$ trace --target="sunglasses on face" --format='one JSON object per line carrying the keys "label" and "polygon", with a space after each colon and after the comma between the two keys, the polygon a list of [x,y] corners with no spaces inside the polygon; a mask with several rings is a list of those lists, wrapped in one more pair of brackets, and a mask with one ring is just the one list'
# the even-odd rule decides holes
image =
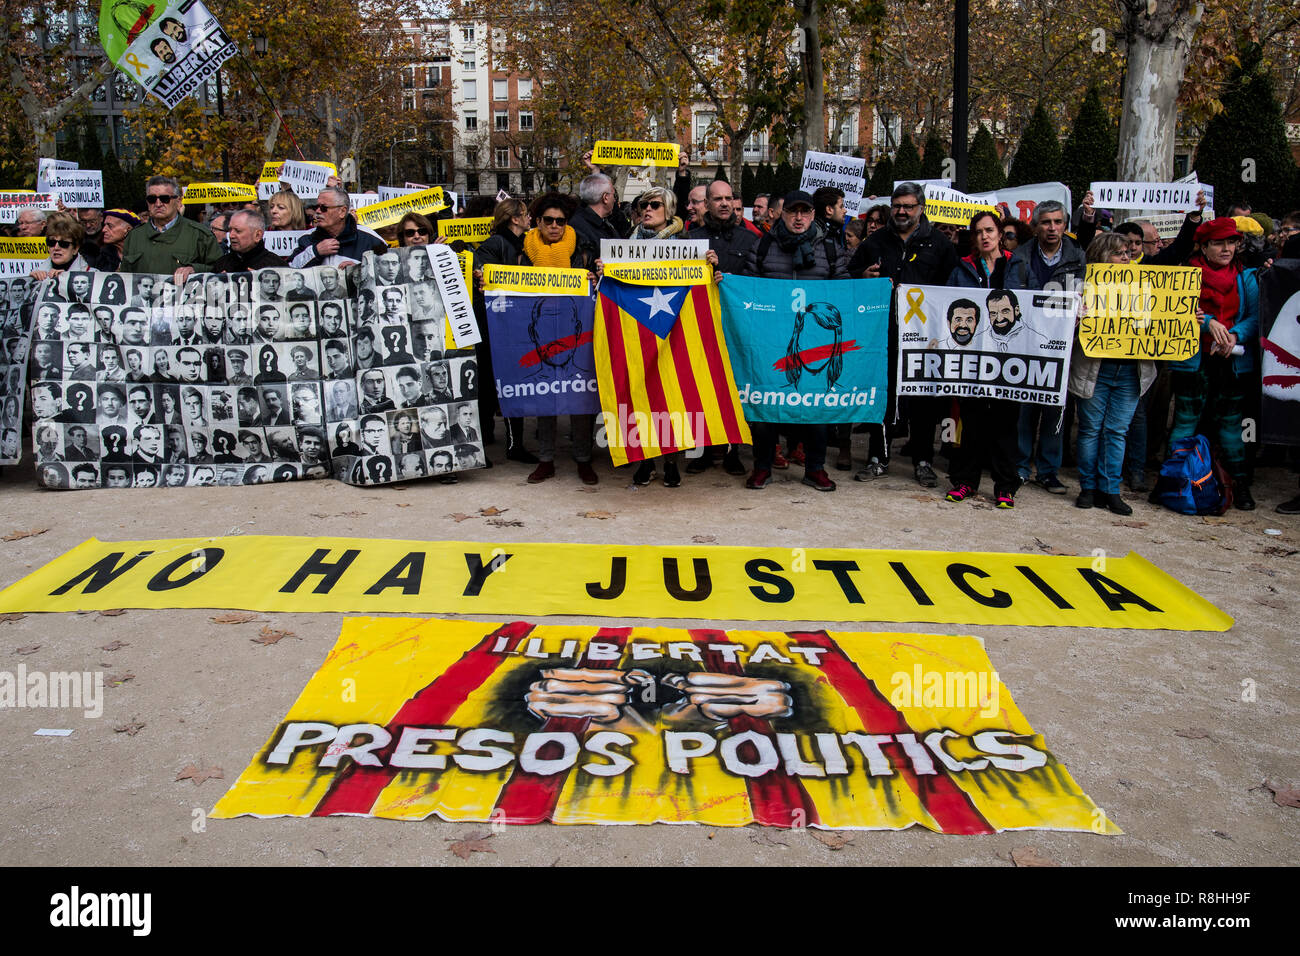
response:
{"label": "sunglasses on face", "polygon": [[146,196],[148,204],[161,203],[169,203],[175,200],[177,197],[171,194],[155,194]]}
{"label": "sunglasses on face", "polygon": [[562,216],[556,217],[542,215],[541,219],[542,223],[549,226],[560,225],[565,225],[567,222],[567,218]]}
{"label": "sunglasses on face", "polygon": [[428,230],[421,227],[406,228],[403,233],[404,237],[409,238],[424,235],[428,235]]}
{"label": "sunglasses on face", "polygon": [[53,248],[57,246],[62,249],[70,249],[74,247],[74,243],[70,240],[47,237],[46,240],[47,248]]}
{"label": "sunglasses on face", "polygon": [[663,208],[664,204],[662,201],[656,200],[651,200],[639,204],[638,208],[643,211],[651,209],[658,209]]}
{"label": "sunglasses on face", "polygon": [[322,213],[328,210],[334,209],[345,208],[340,205],[319,205],[319,203],[316,207],[316,213]]}

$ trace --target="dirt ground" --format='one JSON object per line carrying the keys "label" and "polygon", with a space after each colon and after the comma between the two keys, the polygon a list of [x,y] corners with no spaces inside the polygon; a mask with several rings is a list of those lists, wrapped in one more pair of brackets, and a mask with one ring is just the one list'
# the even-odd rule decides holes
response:
{"label": "dirt ground", "polygon": [[[1012,512],[995,511],[987,498],[955,505],[917,486],[901,459],[888,477],[866,486],[837,471],[838,492],[823,495],[801,485],[797,469],[783,473],[763,492],[748,492],[717,468],[678,489],[631,487],[631,470],[600,466],[601,485],[584,490],[567,461],[550,483],[527,485],[525,466],[507,463],[449,486],[431,483],[362,490],[326,481],[238,488],[49,493],[34,488],[29,465],[0,475],[0,534],[45,527],[46,532],[0,544],[0,585],[7,585],[91,536],[115,540],[243,533],[472,540],[679,544],[704,534],[730,545],[1010,551],[1138,552],[1236,618],[1228,633],[1063,628],[832,624],[831,629],[968,633],[983,636],[993,664],[1025,715],[1083,788],[1125,832],[1122,836],[1027,831],[982,837],[943,836],[923,830],[851,833],[847,846],[833,850],[808,832],[697,827],[512,827],[490,837],[490,850],[462,862],[448,847],[485,826],[356,819],[201,820],[275,728],[336,639],[342,614],[266,614],[271,625],[297,635],[268,647],[251,641],[261,624],[216,625],[207,610],[129,611],[121,615],[33,614],[0,625],[0,670],[96,670],[133,679],[105,690],[105,714],[89,720],[79,711],[0,710],[7,786],[0,812],[0,864],[157,865],[548,864],[1006,864],[1014,848],[1027,847],[1062,865],[1282,865],[1300,863],[1300,810],[1278,807],[1261,782],[1300,787],[1300,667],[1293,614],[1300,612],[1300,522],[1272,510],[1296,491],[1294,475],[1265,470],[1256,486],[1260,510],[1207,519],[1182,517],[1133,497],[1135,528],[1103,510],[1077,511],[1072,500],[1026,487]],[[456,523],[448,514],[502,508],[523,527],[494,527],[482,518]],[[175,780],[190,765],[222,768],[225,779]],[[577,510],[609,510],[612,520],[577,519]],[[72,728],[70,737],[33,736],[47,727]],[[114,729],[141,723],[134,735]],[[1256,699],[1242,700],[1246,680]]]}

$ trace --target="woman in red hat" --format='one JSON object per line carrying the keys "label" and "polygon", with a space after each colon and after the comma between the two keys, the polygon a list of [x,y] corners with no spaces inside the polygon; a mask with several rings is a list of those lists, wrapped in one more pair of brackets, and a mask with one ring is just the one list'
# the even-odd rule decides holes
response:
{"label": "woman in red hat", "polygon": [[1171,386],[1174,396],[1174,418],[1170,441],[1191,437],[1203,427],[1233,480],[1234,505],[1243,511],[1256,508],[1250,489],[1242,435],[1242,410],[1255,367],[1259,323],[1257,270],[1243,267],[1237,255],[1243,239],[1234,220],[1224,216],[1200,225],[1195,234],[1196,250],[1188,264],[1202,269],[1202,288],[1198,315],[1202,329],[1200,353],[1171,367]]}

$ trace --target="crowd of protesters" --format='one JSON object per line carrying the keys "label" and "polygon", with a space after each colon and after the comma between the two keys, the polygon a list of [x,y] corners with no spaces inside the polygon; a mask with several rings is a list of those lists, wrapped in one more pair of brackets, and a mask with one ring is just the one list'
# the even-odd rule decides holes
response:
{"label": "crowd of protesters", "polygon": [[[890,474],[896,441],[922,488],[938,487],[937,458],[946,457],[950,484],[945,499],[956,503],[976,496],[984,469],[990,471],[996,507],[1010,510],[1026,483],[1058,496],[1069,493],[1061,472],[1072,457],[1078,469],[1077,507],[1132,514],[1122,491],[1147,492],[1149,468],[1158,467],[1173,441],[1199,433],[1208,436],[1231,480],[1235,508],[1253,510],[1252,479],[1257,462],[1280,463],[1281,451],[1243,440],[1243,420],[1256,416],[1260,391],[1258,274],[1277,258],[1300,258],[1300,211],[1275,219],[1241,205],[1207,221],[1203,194],[1175,237],[1165,240],[1145,218],[1118,223],[1087,194],[1073,216],[1057,201],[1038,202],[1028,223],[1008,213],[978,212],[964,228],[929,221],[923,186],[905,182],[857,218],[846,216],[843,192],[833,187],[754,197],[749,216],[727,180],[694,184],[684,159],[671,188],[650,187],[630,203],[619,201],[614,180],[594,166],[573,196],[550,191],[535,200],[472,198],[460,215],[493,217],[492,236],[475,249],[475,270],[486,264],[582,268],[599,275],[601,239],[707,239],[707,259],[721,282],[729,274],[791,279],[886,278],[895,283],[1007,290],[1078,289],[1089,263],[1195,266],[1202,271],[1200,352],[1180,363],[1088,358],[1075,341],[1066,405],[1060,409],[996,399],[895,398],[891,393],[883,424],[824,425],[752,423],[752,466],[745,467],[740,446],[713,446],[681,468],[680,453],[636,464],[632,483],[643,487],[660,477],[667,488],[718,465],[756,491],[769,484],[773,471],[801,465],[804,484],[821,491],[836,490],[826,462],[866,483]],[[335,179],[309,204],[287,189],[266,201],[186,208],[177,180],[157,175],[146,183],[146,209],[20,210],[11,235],[45,238],[49,256],[31,275],[41,279],[67,270],[171,274],[178,283],[193,273],[348,264],[393,245],[439,243],[435,219],[415,212],[378,233],[358,225],[348,194]],[[534,484],[554,478],[558,422],[552,417],[537,420],[535,453],[525,447],[525,420],[505,419],[505,458],[535,467],[526,479]],[[595,416],[570,416],[569,437],[579,477],[587,485],[599,482],[593,463]],[[263,236],[270,230],[308,230],[287,259],[267,250]],[[496,398],[484,394],[478,402],[485,443],[495,444]],[[894,376],[896,316],[891,316],[889,370]],[[1283,514],[1300,514],[1300,495],[1276,507]],[[956,431],[939,427],[960,421],[960,442],[935,440]],[[475,289],[475,307],[485,329],[482,289]],[[484,339],[479,358],[490,363],[490,342]]]}

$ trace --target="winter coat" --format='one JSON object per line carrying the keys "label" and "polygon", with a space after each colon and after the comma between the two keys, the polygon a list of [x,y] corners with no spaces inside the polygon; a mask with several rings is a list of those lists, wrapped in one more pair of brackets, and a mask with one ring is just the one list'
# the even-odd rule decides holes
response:
{"label": "winter coat", "polygon": [[[1257,341],[1259,336],[1259,290],[1257,269],[1245,269],[1237,277],[1239,306],[1238,314],[1230,330],[1237,335],[1238,344],[1244,348],[1244,353],[1231,356],[1234,373],[1240,375],[1250,373],[1256,368]],[[1187,359],[1172,364],[1172,369],[1178,371],[1195,371],[1200,369],[1201,355],[1208,337],[1202,333],[1202,350]],[[1216,316],[1206,314],[1207,320]]]}
{"label": "winter coat", "polygon": [[833,241],[823,236],[813,244],[814,262],[813,267],[796,272],[793,264],[794,252],[783,250],[770,230],[752,245],[746,255],[744,274],[756,277],[786,279],[841,279],[851,277],[846,265],[846,257],[835,245]]}
{"label": "winter coat", "polygon": [[337,238],[339,242],[339,250],[332,256],[321,256],[316,249],[317,244],[331,237],[323,228],[318,227],[299,239],[294,255],[290,258],[290,267],[299,268],[335,264],[335,257],[360,262],[365,253],[371,251],[379,253],[388,249],[387,243],[374,234],[360,229],[354,217],[350,212],[345,221],[343,229]]}
{"label": "winter coat", "polygon": [[613,216],[608,219],[603,219],[588,206],[582,206],[574,214],[569,222],[577,234],[579,246],[587,250],[593,258],[599,257],[601,239],[615,240],[622,237],[612,220]]}
{"label": "winter coat", "polygon": [[746,260],[749,250],[759,242],[759,235],[745,227],[738,216],[724,223],[720,223],[710,215],[706,215],[704,225],[691,228],[687,234],[688,239],[705,239],[709,241],[710,249],[718,255],[718,271],[722,273],[744,273],[746,264]]}
{"label": "winter coat", "polygon": [[263,242],[259,241],[253,249],[244,254],[230,251],[217,260],[212,269],[217,273],[227,273],[244,272],[268,268],[283,268],[288,266],[288,261],[282,257],[267,250]]}
{"label": "winter coat", "polygon": [[211,272],[213,265],[221,256],[219,244],[209,229],[181,215],[176,222],[164,232],[159,232],[150,222],[143,223],[130,231],[125,239],[120,267],[120,272],[163,274],[170,275],[183,266],[189,266],[197,272]]}
{"label": "winter coat", "polygon": [[990,276],[984,273],[982,263],[973,255],[962,257],[950,275],[946,284],[954,287],[1000,289],[1004,287],[1005,273],[1011,254],[1002,250]]}
{"label": "winter coat", "polygon": [[957,265],[958,258],[954,244],[923,217],[905,243],[891,225],[876,230],[860,243],[848,265],[849,275],[859,277],[871,265],[880,263],[880,277],[891,279],[895,285],[945,285]]}
{"label": "winter coat", "polygon": [[[1060,258],[1053,267],[1048,281],[1056,283],[1063,289],[1077,288],[1085,279],[1086,259],[1083,249],[1073,240],[1063,235]],[[1004,285],[1008,289],[1042,289],[1043,285],[1038,285],[1029,257],[1039,255],[1039,244],[1036,238],[1019,246],[1008,263]]]}

